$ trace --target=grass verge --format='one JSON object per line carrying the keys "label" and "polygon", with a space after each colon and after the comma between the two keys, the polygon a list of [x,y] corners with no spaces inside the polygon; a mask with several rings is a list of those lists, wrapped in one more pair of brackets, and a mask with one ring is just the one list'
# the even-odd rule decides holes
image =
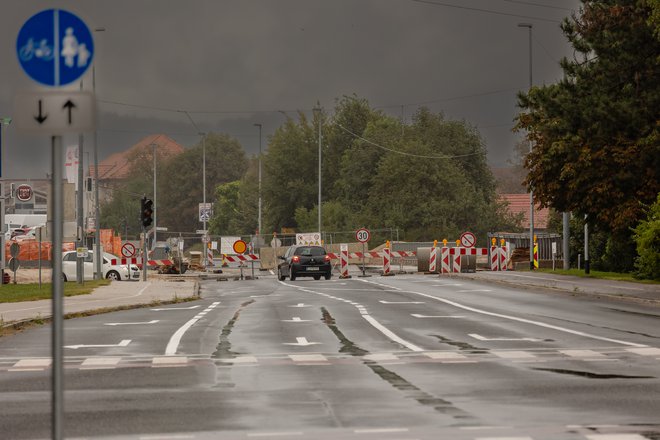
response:
{"label": "grass verge", "polygon": [[550,269],[538,269],[541,272],[563,275],[571,275],[585,278],[600,279],[620,281],[625,281],[646,284],[660,284],[658,281],[650,280],[642,280],[634,278],[634,274],[625,273],[607,272],[590,270],[590,274],[585,274],[583,269],[580,270],[576,269],[571,269],[567,270],[559,269],[554,270]]}
{"label": "grass verge", "polygon": [[[52,295],[51,283],[42,283],[41,289],[38,283],[30,283],[28,284],[5,284],[0,287],[0,303],[29,301],[33,301],[47,299],[51,299]],[[68,282],[64,283],[64,296],[72,296],[88,294],[98,287],[110,284],[110,280],[104,279],[102,280],[90,280],[81,285],[74,282]]]}

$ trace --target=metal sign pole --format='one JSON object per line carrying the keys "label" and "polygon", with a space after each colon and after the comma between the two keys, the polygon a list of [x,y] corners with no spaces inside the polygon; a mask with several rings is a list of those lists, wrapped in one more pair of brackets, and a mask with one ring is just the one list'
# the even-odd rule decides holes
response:
{"label": "metal sign pole", "polygon": [[146,227],[142,226],[142,240],[143,238],[142,247],[142,277],[143,281],[147,282],[147,248],[146,231]]}
{"label": "metal sign pole", "polygon": [[363,241],[362,246],[362,272],[363,278],[365,275],[365,244]]}
{"label": "metal sign pole", "polygon": [[38,261],[39,267],[38,265],[39,273],[39,287],[41,290],[42,284],[42,228],[41,225],[38,229],[39,238],[38,247],[39,254]]}
{"label": "metal sign pole", "polygon": [[53,359],[52,378],[52,439],[57,440],[62,439],[63,429],[63,416],[64,412],[63,391],[64,387],[63,380],[63,290],[62,267],[63,217],[63,176],[62,165],[63,161],[62,136],[52,136],[52,189],[53,199],[51,203],[52,215],[52,281],[52,355]]}

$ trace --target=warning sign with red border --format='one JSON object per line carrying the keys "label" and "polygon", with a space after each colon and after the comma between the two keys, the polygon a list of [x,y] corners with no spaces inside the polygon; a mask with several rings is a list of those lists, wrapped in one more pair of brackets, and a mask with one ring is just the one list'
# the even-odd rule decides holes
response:
{"label": "warning sign with red border", "polygon": [[476,236],[471,232],[467,231],[460,235],[460,242],[462,247],[471,248],[475,246],[476,244]]}

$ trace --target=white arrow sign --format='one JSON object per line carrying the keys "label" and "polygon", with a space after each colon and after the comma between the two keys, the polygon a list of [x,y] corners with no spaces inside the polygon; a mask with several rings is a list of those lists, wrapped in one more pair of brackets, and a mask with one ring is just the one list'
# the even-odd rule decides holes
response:
{"label": "white arrow sign", "polygon": [[179,310],[189,310],[194,309],[200,307],[199,305],[197,305],[193,306],[180,308],[162,308],[150,309],[153,311],[160,311]]}
{"label": "white arrow sign", "polygon": [[467,334],[471,337],[477,339],[481,341],[522,341],[537,342],[542,341],[542,339],[530,338],[487,338],[478,334]]}
{"label": "white arrow sign", "polygon": [[378,301],[383,304],[424,304],[424,302],[413,301],[393,302],[382,300]]}
{"label": "white arrow sign", "polygon": [[95,127],[95,99],[93,94],[88,92],[64,91],[42,91],[38,92],[23,92],[16,95],[15,104],[15,118],[18,128],[23,131],[40,132],[52,135],[61,135],[67,133],[77,133],[93,131]]}
{"label": "white arrow sign", "polygon": [[130,325],[137,325],[150,324],[154,324],[159,322],[159,320],[150,320],[152,321],[144,322],[134,322],[114,323],[106,323],[103,325],[111,326]]}
{"label": "white arrow sign", "polygon": [[282,322],[308,322],[311,320],[303,320],[299,317],[292,317],[292,319],[288,320],[282,320]]}
{"label": "white arrow sign", "polygon": [[317,345],[322,343],[314,342],[310,342],[304,337],[298,337],[296,338],[297,342],[295,343],[283,343],[283,345],[302,346],[304,346]]}
{"label": "white arrow sign", "polygon": [[131,341],[132,340],[122,340],[121,342],[117,344],[91,345],[82,345],[84,344],[75,345],[63,346],[66,348],[76,349],[83,348],[99,348],[120,347],[124,347],[129,345]]}

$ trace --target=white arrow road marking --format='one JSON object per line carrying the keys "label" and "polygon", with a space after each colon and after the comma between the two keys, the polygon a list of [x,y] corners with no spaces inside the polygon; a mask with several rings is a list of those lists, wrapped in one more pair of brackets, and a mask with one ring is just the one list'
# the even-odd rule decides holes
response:
{"label": "white arrow road marking", "polygon": [[106,323],[103,325],[111,326],[130,325],[135,325],[150,324],[154,324],[159,322],[159,320],[150,320],[152,321],[144,322],[134,322],[114,323]]}
{"label": "white arrow road marking", "polygon": [[460,315],[430,315],[412,314],[410,315],[416,318],[464,318],[464,316]]}
{"label": "white arrow road marking", "polygon": [[160,311],[179,310],[190,310],[195,309],[200,307],[200,305],[194,305],[194,306],[178,308],[162,308],[150,309],[153,311]]}
{"label": "white arrow road marking", "polygon": [[380,300],[379,302],[383,304],[424,304],[424,302],[412,301],[399,301],[401,302],[394,301],[390,301]]}
{"label": "white arrow road marking", "polygon": [[297,342],[295,343],[283,343],[283,345],[302,346],[304,346],[317,345],[322,343],[314,342],[310,342],[304,337],[296,337]]}
{"label": "white arrow road marking", "polygon": [[309,322],[312,320],[303,320],[299,317],[292,317],[292,319],[288,320],[282,320],[282,322]]}
{"label": "white arrow road marking", "polygon": [[467,335],[471,337],[482,341],[522,341],[537,342],[542,341],[542,339],[532,338],[504,338],[500,337],[494,338],[489,338],[482,336],[478,334],[469,334]]}
{"label": "white arrow road marking", "polygon": [[76,349],[81,348],[98,348],[119,347],[124,347],[129,345],[131,341],[132,340],[122,340],[120,343],[116,344],[110,344],[88,345],[81,344],[77,345],[73,345],[63,346],[66,348]]}
{"label": "white arrow road marking", "polygon": [[300,308],[311,307],[311,305],[307,305],[303,303],[298,303],[297,305],[293,305],[288,307],[296,308]]}

